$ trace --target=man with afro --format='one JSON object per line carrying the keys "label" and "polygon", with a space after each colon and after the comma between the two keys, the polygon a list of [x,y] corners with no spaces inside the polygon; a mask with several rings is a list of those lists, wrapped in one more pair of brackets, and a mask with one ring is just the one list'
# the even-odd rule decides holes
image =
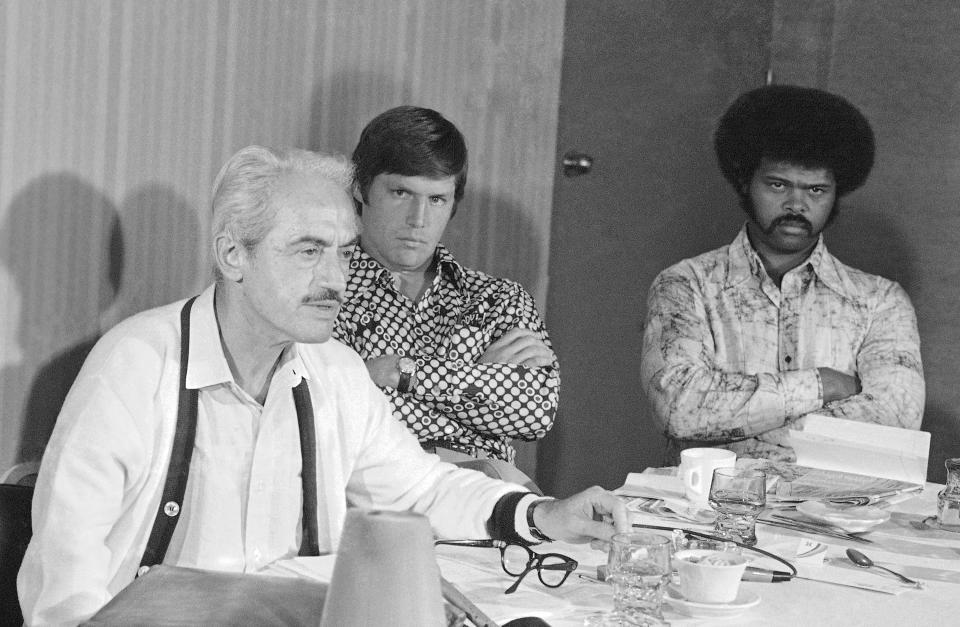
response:
{"label": "man with afro", "polygon": [[733,450],[740,456],[795,461],[788,434],[810,413],[911,429],[920,428],[925,393],[915,313],[907,294],[896,282],[846,266],[828,252],[821,233],[836,216],[841,198],[864,184],[874,161],[874,138],[869,122],[857,108],[839,96],[816,89],[774,84],[742,94],[720,118],[713,141],[721,170],[736,191],[748,220],[732,244],[685,260],[661,272],[650,287],[640,376],[658,426],[669,440],[664,462],[676,464],[681,450],[695,446],[718,446]]}

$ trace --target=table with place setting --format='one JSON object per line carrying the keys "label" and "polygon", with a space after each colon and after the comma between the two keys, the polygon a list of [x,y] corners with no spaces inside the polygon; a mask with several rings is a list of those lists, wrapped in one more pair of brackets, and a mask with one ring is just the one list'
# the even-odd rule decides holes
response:
{"label": "table with place setting", "polygon": [[[781,503],[768,503],[756,526],[757,550],[740,548],[748,564],[736,597],[729,603],[697,603],[683,598],[676,573],[664,589],[663,620],[674,626],[724,624],[748,625],[883,625],[944,624],[960,613],[960,533],[937,528],[937,497],[943,485],[928,483],[922,489],[861,509],[844,521],[844,508],[828,504],[797,505],[795,510]],[[580,627],[613,609],[613,587],[604,580],[609,556],[605,546],[551,542],[524,549],[475,539],[434,546],[447,604],[500,625],[526,617],[538,617],[553,627]],[[279,625],[317,624],[337,555],[288,559],[274,563],[257,575],[222,574],[164,567],[136,581],[90,623],[117,624],[105,618],[116,614],[170,619],[172,611],[213,618],[250,616],[250,605]],[[676,469],[649,469],[643,473],[631,473],[617,493],[625,500],[637,532],[660,534],[675,542],[674,558],[707,546],[715,530],[709,512],[685,501],[682,491],[676,492]],[[872,567],[857,566],[846,553],[851,548],[876,564]],[[919,587],[902,581],[883,567],[919,583]],[[197,597],[193,610],[184,595]]]}
{"label": "table with place setting", "polygon": [[[776,554],[796,567],[799,575],[780,582],[742,581],[736,601],[728,604],[701,604],[684,602],[675,585],[668,586],[663,603],[663,619],[672,625],[736,624],[741,625],[873,625],[944,624],[944,617],[960,615],[960,533],[941,530],[930,520],[937,513],[937,494],[944,486],[932,483],[884,507],[861,508],[860,517],[851,519],[849,533],[838,527],[836,518],[818,530],[819,521],[789,511],[768,509],[761,515],[757,526],[758,548]],[[503,594],[514,579],[502,571],[496,553],[488,554],[460,547],[437,547],[438,562],[444,575],[493,620],[500,623],[522,616],[538,616],[554,627],[581,626],[589,616],[612,609],[612,591],[609,585],[598,580],[598,567],[606,565],[607,553],[600,548],[556,542],[533,548],[537,551],[559,553],[579,562],[577,570],[558,588],[543,587],[536,577],[528,576],[512,595]],[[705,512],[678,512],[651,503],[656,499],[632,497],[622,491],[636,525],[714,533]],[[904,582],[883,569],[858,567],[846,553],[851,548],[880,565],[921,583],[919,588]],[[758,572],[790,572],[780,563],[747,550],[742,552]],[[801,522],[780,524],[770,514]],[[875,508],[887,514],[878,522],[873,518]],[[660,529],[655,531],[669,535],[682,533]],[[822,507],[813,506],[810,510],[821,514]],[[638,499],[644,501],[642,508],[633,505]]]}

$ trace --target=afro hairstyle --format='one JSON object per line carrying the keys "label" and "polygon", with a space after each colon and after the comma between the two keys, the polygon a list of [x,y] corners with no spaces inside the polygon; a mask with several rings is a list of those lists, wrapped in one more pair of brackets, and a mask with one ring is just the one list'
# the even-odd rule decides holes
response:
{"label": "afro hairstyle", "polygon": [[865,182],[873,165],[875,149],[874,136],[869,122],[859,110],[842,97],[818,89],[788,85],[769,85],[745,93],[736,99],[720,119],[714,137],[714,147],[722,173],[741,195],[763,159],[789,163],[809,168],[825,168],[832,173],[836,182],[838,198],[856,189]]}

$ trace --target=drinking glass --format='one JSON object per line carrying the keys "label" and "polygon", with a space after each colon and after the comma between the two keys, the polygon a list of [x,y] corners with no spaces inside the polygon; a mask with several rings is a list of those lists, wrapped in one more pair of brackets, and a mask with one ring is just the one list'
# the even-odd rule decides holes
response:
{"label": "drinking glass", "polygon": [[945,466],[947,473],[946,485],[943,490],[938,493],[938,511],[937,520],[940,529],[951,531],[960,531],[960,458],[950,458],[945,460]]}
{"label": "drinking glass", "polygon": [[752,469],[719,468],[714,471],[709,496],[709,503],[716,512],[715,531],[718,536],[735,540],[752,547],[757,541],[755,532],[756,520],[766,503],[766,478],[764,471]]}
{"label": "drinking glass", "polygon": [[631,532],[614,535],[611,540],[608,556],[607,580],[612,583],[614,595],[614,611],[594,618],[596,625],[669,625],[663,620],[662,607],[663,593],[671,578],[671,564],[672,540],[668,537],[650,533]]}

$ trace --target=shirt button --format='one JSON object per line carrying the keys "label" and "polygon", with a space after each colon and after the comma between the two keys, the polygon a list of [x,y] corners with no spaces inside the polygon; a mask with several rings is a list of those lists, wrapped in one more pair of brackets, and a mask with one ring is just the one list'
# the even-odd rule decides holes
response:
{"label": "shirt button", "polygon": [[785,362],[789,364],[790,363],[792,362],[792,357],[790,356],[786,356],[785,358]]}

